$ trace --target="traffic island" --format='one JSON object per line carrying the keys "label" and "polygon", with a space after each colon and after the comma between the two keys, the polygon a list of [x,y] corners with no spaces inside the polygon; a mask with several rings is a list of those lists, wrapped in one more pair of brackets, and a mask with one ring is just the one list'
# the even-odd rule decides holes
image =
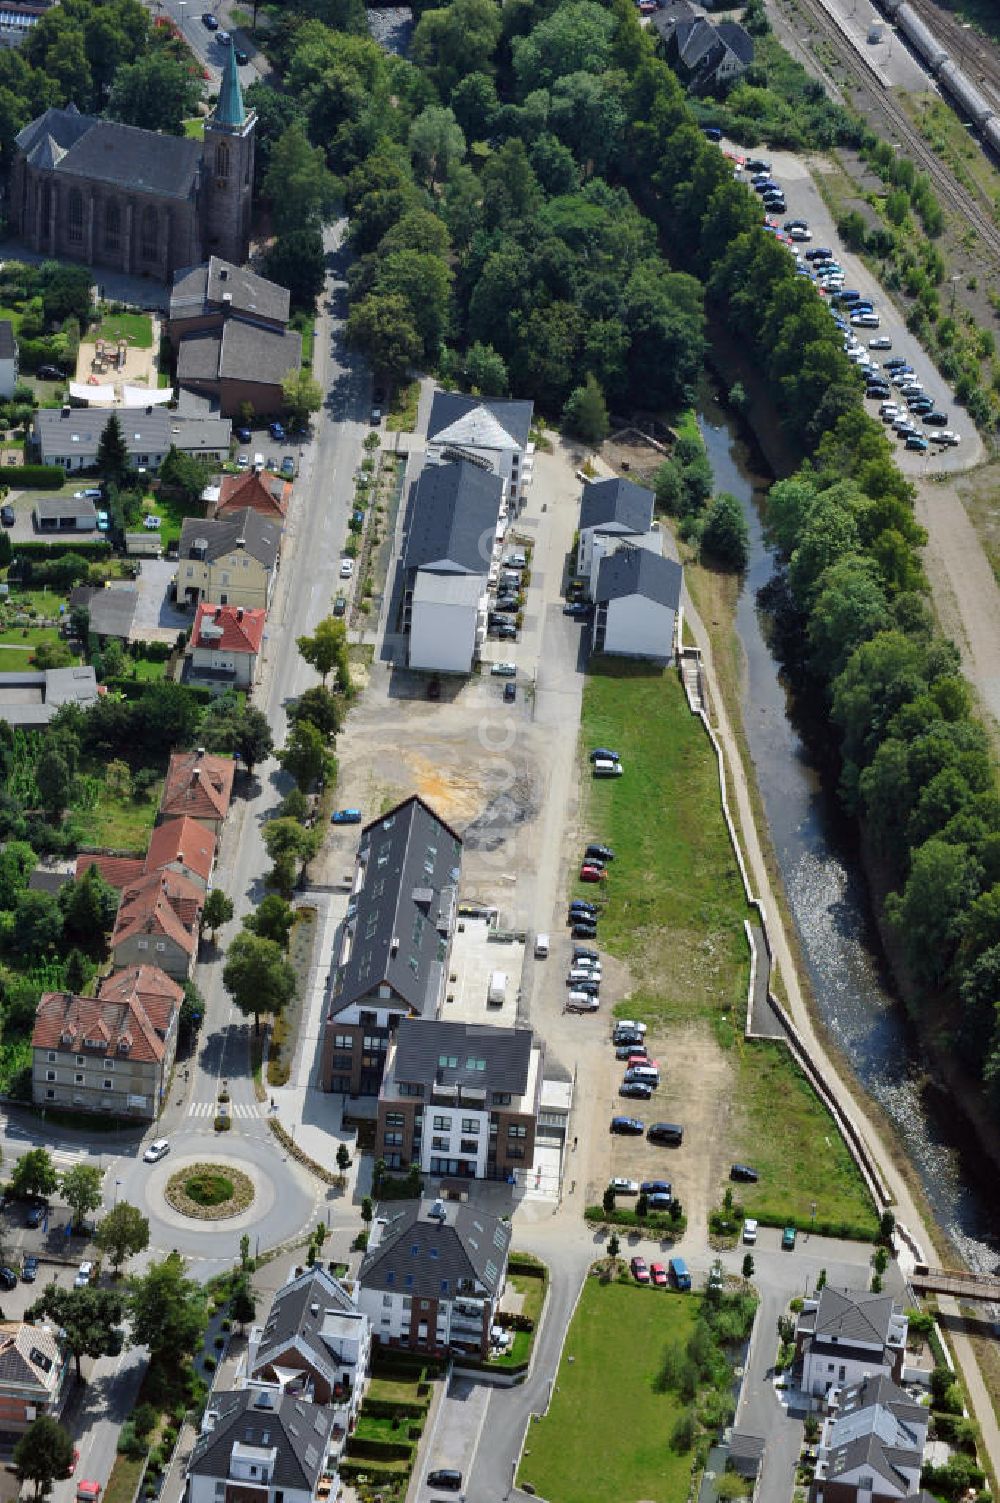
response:
{"label": "traffic island", "polygon": [[169,1179],[164,1193],[168,1204],[176,1211],[185,1216],[202,1221],[218,1221],[238,1215],[247,1210],[254,1200],[254,1186],[248,1175],[228,1164],[199,1162],[178,1171]]}

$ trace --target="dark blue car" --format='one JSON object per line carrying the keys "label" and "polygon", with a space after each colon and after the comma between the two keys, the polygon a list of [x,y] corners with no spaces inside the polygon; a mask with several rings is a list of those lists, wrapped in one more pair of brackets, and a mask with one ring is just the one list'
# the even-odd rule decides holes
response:
{"label": "dark blue car", "polygon": [[286,431],[282,423],[278,421],[274,421],[269,426],[269,432],[271,437],[276,440],[280,441],[286,439]]}

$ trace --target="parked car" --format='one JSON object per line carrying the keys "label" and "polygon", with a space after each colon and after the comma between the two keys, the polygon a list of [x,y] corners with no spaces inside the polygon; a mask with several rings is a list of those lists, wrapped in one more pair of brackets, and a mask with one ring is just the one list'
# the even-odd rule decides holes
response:
{"label": "parked car", "polygon": [[758,1223],[756,1219],[748,1218],[744,1221],[742,1239],[745,1244],[752,1245],[756,1243],[758,1231]]}
{"label": "parked car", "polygon": [[730,1177],[733,1181],[741,1182],[754,1183],[758,1182],[759,1178],[759,1174],[757,1170],[747,1164],[739,1163],[734,1163],[731,1168]]}
{"label": "parked car", "polygon": [[617,1176],[610,1179],[609,1183],[609,1187],[617,1194],[639,1195],[639,1183],[626,1177]]}
{"label": "parked car", "polygon": [[593,921],[582,921],[573,925],[571,932],[572,937],[577,938],[592,938],[596,937],[597,929],[597,924]]}
{"label": "parked car", "polygon": [[932,410],[924,415],[923,421],[926,426],[939,427],[946,427],[948,422],[948,414],[938,411]]}
{"label": "parked car", "polygon": [[229,32],[223,29],[219,29],[216,34],[216,40],[220,45],[224,47],[229,45],[231,40],[231,36]]}
{"label": "parked car", "polygon": [[32,1283],[36,1281],[39,1267],[39,1260],[37,1256],[33,1255],[26,1255],[23,1260],[21,1272],[21,1280],[26,1283]]}
{"label": "parked car", "polygon": [[94,1265],[92,1261],[86,1260],[81,1262],[74,1278],[74,1288],[81,1288],[86,1287],[92,1282],[94,1275]]}
{"label": "parked car", "polygon": [[611,1119],[610,1130],[613,1134],[639,1136],[645,1132],[645,1124],[639,1119],[628,1116],[615,1116]]}
{"label": "parked car", "polygon": [[781,1244],[782,1250],[795,1250],[797,1232],[795,1225],[790,1225],[785,1227],[782,1233]]}
{"label": "parked car", "polygon": [[644,1082],[638,1081],[623,1080],[619,1088],[618,1094],[622,1097],[645,1100],[650,1100],[652,1095],[652,1087]]}
{"label": "parked car", "polygon": [[110,528],[110,516],[108,512],[104,510],[98,510],[96,514],[96,523],[98,531],[108,531]]}
{"label": "parked car", "polygon": [[246,426],[240,426],[235,431],[235,437],[239,442],[248,444],[252,442],[252,430]]}
{"label": "parked car", "polygon": [[630,1040],[622,1043],[616,1046],[615,1057],[619,1060],[627,1060],[635,1056],[637,1053],[644,1054],[646,1047],[637,1041],[634,1042]]}
{"label": "parked car", "polygon": [[594,609],[592,604],[583,601],[567,602],[563,609],[563,614],[577,620],[589,620],[593,617]]}
{"label": "parked car", "polygon": [[246,66],[249,62],[249,56],[247,52],[237,46],[234,50],[234,57],[238,66]]}
{"label": "parked car", "polygon": [[581,990],[572,990],[567,995],[565,1010],[572,1012],[590,1012],[597,1011],[600,1005],[599,998]]}
{"label": "parked car", "polygon": [[868,341],[868,345],[870,350],[888,350],[892,348],[892,341],[890,337],[886,335],[880,335]]}
{"label": "parked car", "polygon": [[672,1195],[659,1194],[648,1195],[647,1202],[647,1210],[661,1213],[670,1211],[672,1206]]}
{"label": "parked car", "polygon": [[293,478],[295,471],[295,461],[293,456],[286,456],[281,459],[281,474],[287,478]]}
{"label": "parked car", "polygon": [[601,747],[592,750],[590,753],[590,762],[593,764],[600,760],[605,760],[613,762],[619,762],[620,758],[618,753],[606,748]]}
{"label": "parked car", "polygon": [[599,959],[597,951],[580,946],[574,946],[573,951],[573,957],[574,961],[585,958]]}
{"label": "parked car", "polygon": [[502,641],[518,640],[518,629],[515,623],[510,621],[500,621],[492,625],[490,629],[497,638]]}
{"label": "parked car", "polygon": [[32,1205],[28,1210],[25,1217],[25,1225],[27,1228],[36,1229],[42,1226],[46,1216],[47,1208],[45,1205]]}
{"label": "parked car", "polygon": [[490,670],[491,676],[512,678],[516,677],[517,667],[515,663],[508,661],[503,661],[492,664]]}
{"label": "parked car", "polygon": [[283,424],[279,421],[274,421],[269,424],[269,433],[272,438],[277,441],[283,441],[286,437],[286,430]]}
{"label": "parked car", "polygon": [[638,1255],[636,1255],[631,1258],[630,1266],[633,1277],[637,1283],[644,1284],[650,1284],[650,1277],[648,1268],[644,1258]]}
{"label": "parked car", "polygon": [[50,364],[46,364],[39,367],[36,372],[36,378],[44,380],[62,381],[66,379],[65,374],[59,367]]}
{"label": "parked car", "polygon": [[349,579],[353,577],[354,567],[354,560],[348,556],[341,559],[339,570],[339,577],[342,579]]}
{"label": "parked car", "polygon": [[607,880],[607,872],[603,869],[590,864],[586,864],[581,867],[579,874],[579,880],[588,883],[595,883]]}
{"label": "parked car", "polygon": [[372,406],[370,413],[369,421],[371,427],[378,427],[382,419],[382,412],[381,408],[377,406]]}
{"label": "parked car", "polygon": [[658,1194],[672,1195],[672,1186],[670,1182],[659,1180],[641,1181],[640,1188],[640,1192],[647,1195]]}
{"label": "parked car", "polygon": [[444,1468],[428,1472],[426,1479],[428,1486],[445,1490],[460,1491],[462,1484],[462,1474],[458,1469]]}
{"label": "parked car", "polygon": [[592,843],[587,845],[585,852],[586,858],[593,858],[607,862],[615,859],[614,852],[610,847],[600,844]]}
{"label": "parked car", "polygon": [[665,1266],[661,1263],[655,1262],[650,1264],[649,1269],[649,1273],[651,1282],[655,1287],[662,1288],[667,1286],[667,1274]]}
{"label": "parked car", "polygon": [[168,1139],[164,1138],[160,1138],[153,1141],[148,1147],[143,1155],[144,1161],[148,1163],[154,1163],[159,1161],[168,1154],[170,1146]]}
{"label": "parked car", "polygon": [[336,824],[353,824],[360,823],[362,819],[362,813],[360,809],[353,807],[349,807],[335,810],[331,816],[331,823]]}
{"label": "parked car", "polygon": [[929,447],[928,440],[921,435],[916,433],[907,436],[905,440],[905,447],[907,451],[922,452],[927,452]]}
{"label": "parked car", "polygon": [[586,900],[580,899],[572,899],[569,904],[569,913],[580,912],[595,914],[597,911],[596,905]]}
{"label": "parked car", "polygon": [[333,605],[333,615],[336,617],[344,617],[347,606],[347,598],[339,593],[335,598]]}
{"label": "parked car", "polygon": [[12,1269],[7,1266],[0,1266],[0,1289],[10,1292],[17,1287],[18,1281],[17,1275]]}
{"label": "parked car", "polygon": [[101,1484],[95,1480],[83,1479],[76,1486],[76,1497],[79,1503],[98,1503],[102,1489]]}
{"label": "parked car", "polygon": [[0,509],[0,521],[5,526],[9,527],[14,525],[16,520],[16,515],[14,507],[8,504],[4,504]]}
{"label": "parked car", "polygon": [[98,500],[103,498],[103,490],[99,487],[91,487],[74,492],[74,499],[87,499]]}
{"label": "parked car", "polygon": [[504,686],[503,696],[505,703],[513,703],[516,699],[517,688],[515,682],[507,682]]}
{"label": "parked car", "polygon": [[213,13],[207,11],[202,13],[202,24],[209,30],[214,32],[219,30],[219,22]]}

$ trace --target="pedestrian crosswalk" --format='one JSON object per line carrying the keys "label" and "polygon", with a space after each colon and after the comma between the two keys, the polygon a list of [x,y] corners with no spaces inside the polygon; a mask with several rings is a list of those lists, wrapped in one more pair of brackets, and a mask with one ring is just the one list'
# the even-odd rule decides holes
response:
{"label": "pedestrian crosswalk", "polygon": [[[229,1115],[235,1119],[252,1119],[259,1117],[259,1106],[255,1103],[229,1103],[227,1108]],[[206,1118],[214,1118],[219,1108],[214,1100],[206,1102],[194,1102],[189,1109],[189,1115],[193,1117]]]}

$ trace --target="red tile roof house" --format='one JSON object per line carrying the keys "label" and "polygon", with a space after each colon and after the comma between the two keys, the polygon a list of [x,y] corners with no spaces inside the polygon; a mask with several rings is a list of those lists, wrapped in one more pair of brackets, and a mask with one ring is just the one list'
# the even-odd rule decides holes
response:
{"label": "red tile roof house", "polygon": [[75,876],[77,881],[94,865],[107,883],[120,891],[140,880],[143,876],[162,870],[177,872],[195,882],[204,890],[208,887],[215,862],[216,842],[214,834],[195,819],[184,817],[165,821],[154,829],[145,859],[96,853],[82,853],[76,859]]}
{"label": "red tile roof house", "polygon": [[6,1433],[21,1434],[42,1414],[58,1420],[70,1383],[66,1382],[72,1372],[72,1362],[69,1352],[61,1346],[57,1333],[52,1327],[16,1321],[0,1322],[0,1430]]}
{"label": "red tile roof house", "polygon": [[219,499],[210,515],[225,517],[236,511],[249,508],[282,523],[286,515],[292,485],[271,474],[266,477],[254,470],[241,475],[226,475],[221,478]]}
{"label": "red tile roof house", "polygon": [[204,890],[185,876],[167,870],[149,874],[123,890],[120,905],[110,941],[115,966],[154,964],[176,980],[183,981],[189,977],[197,957],[200,919],[205,897]]}
{"label": "red tile roof house", "polygon": [[206,681],[218,692],[233,687],[249,690],[256,682],[267,616],[264,609],[230,605],[218,605],[202,602],[198,607],[187,651],[190,678]]}
{"label": "red tile roof house", "polygon": [[160,1109],[176,1050],[178,1024],[183,988],[154,966],[133,966],[106,979],[97,998],[63,993],[45,993],[39,1000],[33,1034],[32,1092],[35,1105],[52,1105],[152,1120]]}
{"label": "red tile roof house", "polygon": [[189,816],[218,834],[230,806],[235,769],[233,759],[207,754],[200,747],[197,751],[173,753],[170,759],[160,805],[161,822],[173,817]]}

